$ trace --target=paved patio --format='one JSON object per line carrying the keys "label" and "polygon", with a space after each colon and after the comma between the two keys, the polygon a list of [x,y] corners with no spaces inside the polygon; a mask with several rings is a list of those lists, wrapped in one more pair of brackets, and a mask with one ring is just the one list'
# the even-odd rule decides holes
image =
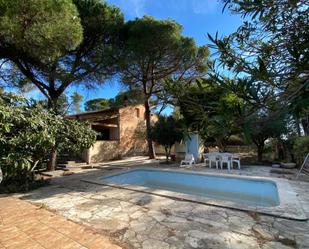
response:
{"label": "paved patio", "polygon": [[[220,249],[227,248],[256,248],[269,249],[276,248],[280,249],[303,248],[309,248],[309,222],[290,220],[241,211],[237,211],[226,208],[221,208],[171,199],[154,195],[82,182],[81,179],[95,177],[113,172],[121,167],[143,164],[142,162],[128,164],[120,163],[102,165],[102,169],[87,170],[68,176],[55,178],[50,186],[41,188],[19,197],[34,203],[41,204],[55,211],[59,214],[78,223],[86,225],[101,233],[108,235],[128,248],[159,249],[204,248]],[[309,181],[294,181],[290,180],[290,184],[298,194],[305,212],[309,217]],[[255,175],[278,177],[288,177],[289,175],[270,174],[270,167],[250,166],[240,171],[236,170],[231,172],[232,174]],[[196,170],[216,172],[217,171],[201,168]],[[153,166],[157,164],[147,164]]]}
{"label": "paved patio", "polygon": [[27,202],[11,197],[0,197],[0,249],[4,248],[11,249],[42,249],[46,248],[57,249],[84,249],[88,248],[99,249],[120,249],[122,248],[110,242],[108,237],[100,235],[92,229],[79,225],[41,207],[35,206]]}

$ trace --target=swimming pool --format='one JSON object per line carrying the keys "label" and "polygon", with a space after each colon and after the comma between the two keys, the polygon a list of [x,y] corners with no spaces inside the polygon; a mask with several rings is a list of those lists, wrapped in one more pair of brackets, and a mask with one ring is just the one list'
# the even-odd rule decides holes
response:
{"label": "swimming pool", "polygon": [[277,217],[299,220],[307,220],[307,217],[297,196],[290,184],[288,180],[276,178],[245,176],[219,173],[213,173],[181,169],[155,168],[148,167],[146,168],[124,169],[115,169],[118,173],[111,173],[103,172],[103,176],[95,176],[81,180],[89,183],[103,185],[107,187],[112,187],[125,190],[129,190],[129,192],[123,192],[130,195],[131,191],[135,191],[175,199],[181,201],[188,201],[194,203],[254,212],[270,215]]}
{"label": "swimming pool", "polygon": [[164,171],[145,169],[138,169],[108,177],[103,178],[106,182],[129,185],[136,185],[154,189],[161,189],[186,194],[211,198],[214,199],[229,201],[254,206],[270,207],[279,205],[280,203],[276,183],[271,181],[261,180],[242,179],[229,177],[206,175],[195,173],[182,172]]}

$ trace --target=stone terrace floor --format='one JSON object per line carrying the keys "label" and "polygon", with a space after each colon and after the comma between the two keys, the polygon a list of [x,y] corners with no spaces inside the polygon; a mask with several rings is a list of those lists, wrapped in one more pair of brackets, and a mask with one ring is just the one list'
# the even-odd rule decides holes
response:
{"label": "stone terrace floor", "polygon": [[[99,233],[109,236],[125,248],[162,249],[189,249],[193,248],[214,249],[222,249],[226,248],[235,249],[241,248],[248,249],[252,248],[273,249],[309,248],[309,222],[288,220],[259,214],[216,207],[176,200],[144,193],[87,183],[80,180],[87,178],[96,177],[110,173],[122,167],[144,166],[145,161],[120,162],[98,165],[102,168],[79,171],[70,176],[53,178],[51,185],[36,190],[23,195],[14,196],[33,203],[47,207],[66,218],[92,228]],[[290,184],[298,194],[304,210],[309,217],[309,184],[308,179],[302,178],[303,181],[290,180]],[[230,174],[256,175],[278,177],[292,177],[288,175],[270,174],[270,167],[248,166],[239,171],[234,169]],[[216,172],[221,173],[222,171],[202,167],[195,170],[206,172]],[[151,163],[146,166],[159,166],[159,163]],[[222,173],[228,173],[225,169]]]}
{"label": "stone terrace floor", "polygon": [[0,249],[8,248],[9,249],[42,249],[46,248],[57,249],[84,249],[88,248],[99,249],[119,249],[122,247],[115,245],[109,241],[108,237],[100,235],[93,230],[65,219],[65,218],[53,213],[49,211],[33,205],[25,201],[10,197],[1,197],[0,202]]}

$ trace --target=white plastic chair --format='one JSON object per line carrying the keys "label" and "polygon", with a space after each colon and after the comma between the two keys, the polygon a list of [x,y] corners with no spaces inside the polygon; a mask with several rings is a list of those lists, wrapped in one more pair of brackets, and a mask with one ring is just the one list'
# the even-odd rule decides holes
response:
{"label": "white plastic chair", "polygon": [[185,157],[185,159],[181,161],[180,166],[181,167],[192,166],[192,164],[195,164],[195,160],[193,154],[186,154]]}
{"label": "white plastic chair", "polygon": [[221,157],[220,164],[222,170],[223,168],[223,164],[227,164],[228,171],[229,170],[230,170],[232,166],[232,155],[228,153],[221,153],[220,156]]}
{"label": "white plastic chair", "polygon": [[231,163],[233,169],[233,164],[236,163],[237,163],[238,168],[240,171],[241,167],[240,162],[240,157],[238,156],[232,155],[232,165]]}
{"label": "white plastic chair", "polygon": [[218,153],[211,153],[208,155],[209,161],[209,168],[212,168],[212,163],[214,162],[216,166],[216,168],[217,170],[220,162],[220,155],[219,157]]}
{"label": "white plastic chair", "polygon": [[209,165],[209,153],[203,153],[202,156],[204,160],[205,166],[207,166],[207,162]]}

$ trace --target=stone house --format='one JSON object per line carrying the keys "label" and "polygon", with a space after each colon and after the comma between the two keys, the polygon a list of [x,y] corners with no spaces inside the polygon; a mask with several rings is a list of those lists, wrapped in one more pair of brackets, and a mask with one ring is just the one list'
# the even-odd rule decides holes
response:
{"label": "stone house", "polygon": [[[144,105],[135,105],[119,108],[108,108],[98,111],[86,112],[73,115],[68,115],[67,118],[88,121],[93,129],[97,132],[97,140],[91,148],[83,152],[80,156],[86,163],[93,163],[122,158],[123,156],[142,155],[147,153],[147,143],[144,134],[146,128],[146,124],[144,116],[145,110]],[[157,121],[157,116],[151,113],[153,122]]]}

